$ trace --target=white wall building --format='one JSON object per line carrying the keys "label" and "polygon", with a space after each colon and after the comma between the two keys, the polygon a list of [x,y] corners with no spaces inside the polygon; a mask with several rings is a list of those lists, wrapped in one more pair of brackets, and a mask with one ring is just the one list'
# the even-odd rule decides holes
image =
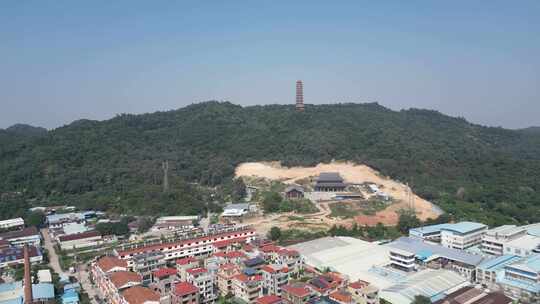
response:
{"label": "white wall building", "polygon": [[441,230],[441,245],[445,246],[445,247],[463,250],[471,247],[481,243],[483,234],[485,233],[488,227],[484,224],[472,222],[460,222],[455,224],[444,226]]}
{"label": "white wall building", "polygon": [[19,217],[19,218],[10,219],[6,220],[0,221],[0,229],[6,229],[18,227],[24,227],[25,224],[23,219]]}
{"label": "white wall building", "polygon": [[486,231],[482,238],[482,246],[481,248],[484,253],[492,255],[501,255],[505,254],[504,249],[505,244],[522,237],[526,235],[526,231],[524,228],[518,227],[515,225],[504,225]]}

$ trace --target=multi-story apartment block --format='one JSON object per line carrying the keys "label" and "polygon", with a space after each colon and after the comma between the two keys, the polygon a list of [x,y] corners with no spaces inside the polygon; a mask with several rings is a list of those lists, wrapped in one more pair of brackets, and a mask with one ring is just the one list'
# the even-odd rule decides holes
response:
{"label": "multi-story apartment block", "polygon": [[170,303],[170,292],[172,288],[173,283],[177,280],[177,272],[176,268],[161,268],[153,271],[152,276],[152,281],[149,286],[155,292],[159,293],[160,297],[160,303],[165,304]]}
{"label": "multi-story apartment block", "polygon": [[193,257],[185,257],[187,258],[183,258],[176,260],[176,263],[177,275],[180,279],[180,281],[187,281],[187,270],[199,267],[199,261]]}
{"label": "multi-story apartment block", "polygon": [[232,281],[233,289],[233,293],[235,297],[240,299],[245,302],[251,304],[255,303],[258,298],[262,296],[262,283],[263,279],[261,275],[249,276],[243,274],[239,274],[234,277]]}
{"label": "multi-story apartment block", "polygon": [[[166,263],[164,256],[161,252],[146,252],[135,255],[131,260],[132,262],[127,264],[136,272],[142,275],[142,279],[144,284],[149,284],[152,279],[152,272],[157,269],[165,267]],[[125,260],[126,262],[129,260]]]}
{"label": "multi-story apartment block", "polygon": [[122,292],[125,290],[134,286],[138,286],[142,284],[142,279],[140,275],[136,273],[128,271],[117,271],[109,274],[109,279],[106,283],[102,292],[104,297],[108,299],[110,303],[115,304],[122,304]]}
{"label": "multi-story apartment block", "polygon": [[199,293],[199,288],[192,284],[187,282],[180,282],[174,285],[171,295],[171,304],[200,304]]}
{"label": "multi-story apartment block", "polygon": [[226,264],[219,265],[219,269],[217,273],[217,283],[218,289],[220,294],[224,296],[231,294],[232,296],[233,290],[232,281],[234,277],[240,273],[240,269],[237,265],[228,263]]}
{"label": "multi-story apartment block", "polygon": [[214,287],[215,285],[215,278],[213,274],[209,272],[207,268],[198,267],[198,268],[186,269],[187,277],[187,281],[195,286],[199,289],[200,298],[200,302],[205,304],[210,303],[214,303],[218,296],[216,291]]}
{"label": "multi-story apartment block", "polygon": [[126,261],[118,259],[119,258],[108,256],[102,257],[92,264],[91,270],[91,274],[94,281],[100,291],[105,295],[105,291],[109,288],[110,284],[110,275],[115,272],[125,272],[128,270]]}
{"label": "multi-story apartment block", "polygon": [[192,256],[205,256],[213,252],[214,248],[213,244],[220,241],[227,240],[238,240],[249,241],[255,238],[255,231],[252,229],[243,227],[233,231],[211,234],[199,237],[186,239],[167,243],[158,243],[151,245],[141,247],[117,249],[115,253],[118,257],[128,262],[128,266],[131,266],[134,262],[134,257],[141,254],[156,252],[163,254],[163,259],[167,261]]}
{"label": "multi-story apartment block", "polygon": [[288,267],[290,274],[296,274],[300,272],[303,268],[303,261],[298,251],[284,248],[279,251],[275,261],[276,264],[286,265]]}
{"label": "multi-story apartment block", "polygon": [[281,296],[282,286],[289,282],[289,268],[285,265],[266,265],[261,268],[263,279],[263,294]]}

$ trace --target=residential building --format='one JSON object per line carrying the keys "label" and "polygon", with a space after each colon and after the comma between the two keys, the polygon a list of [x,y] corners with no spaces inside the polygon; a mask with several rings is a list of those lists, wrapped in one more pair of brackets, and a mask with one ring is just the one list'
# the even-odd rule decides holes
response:
{"label": "residential building", "polygon": [[123,291],[121,299],[120,304],[160,304],[160,298],[159,294],[155,292],[148,288],[140,286],[135,286],[127,289]]}
{"label": "residential building", "polygon": [[52,275],[50,270],[48,269],[40,269],[42,270],[38,270],[37,275],[39,284],[40,283],[52,283]]}
{"label": "residential building", "polygon": [[504,245],[511,241],[522,237],[527,234],[526,229],[519,227],[515,225],[505,225],[503,226],[497,227],[486,231],[482,238],[482,251],[487,254],[494,255],[501,255],[505,254],[504,249]]}
{"label": "residential building", "polygon": [[308,286],[314,291],[316,296],[327,296],[331,293],[340,289],[346,286],[347,281],[337,273],[332,272],[328,272],[317,276],[308,281]]}
{"label": "residential building", "polygon": [[78,304],[80,301],[78,292],[74,290],[68,290],[62,295],[61,300],[62,304]]}
{"label": "residential building", "polygon": [[60,247],[63,250],[69,250],[73,249],[90,247],[100,245],[102,242],[102,237],[100,233],[95,230],[91,230],[93,231],[88,231],[80,233],[67,235],[63,235],[58,238]]}
{"label": "residential building", "polygon": [[152,281],[149,285],[150,289],[156,292],[160,295],[160,303],[165,304],[170,303],[170,296],[172,285],[176,281],[177,277],[177,268],[161,268],[160,269],[154,270],[152,274]]}
{"label": "residential building", "polygon": [[177,259],[176,262],[176,267],[178,275],[181,281],[187,281],[187,270],[190,269],[196,268],[200,265],[199,264],[198,260],[193,257],[184,257],[186,258]]}
{"label": "residential building", "polygon": [[303,269],[303,261],[301,256],[298,251],[292,249],[284,248],[279,250],[276,258],[273,263],[284,265],[287,266],[291,274],[295,274],[299,273],[299,271]]}
{"label": "residential building", "polygon": [[256,300],[256,302],[258,304],[283,304],[285,303],[281,297],[274,295],[268,295],[260,297]]}
{"label": "residential building", "polygon": [[171,304],[200,304],[199,295],[199,288],[192,284],[187,282],[180,282],[175,284],[173,290],[171,294]]}
{"label": "residential building", "polygon": [[266,261],[261,257],[257,256],[257,257],[249,259],[244,260],[243,263],[245,266],[246,267],[252,269],[256,274],[260,274],[261,273],[261,269],[266,263]]}
{"label": "residential building", "polygon": [[343,289],[332,292],[328,295],[329,299],[341,304],[351,304],[356,303],[350,291]]}
{"label": "residential building", "polygon": [[0,229],[4,230],[5,229],[21,228],[24,227],[25,224],[23,219],[19,217],[20,218],[9,219],[0,221]]}
{"label": "residential building", "polygon": [[294,283],[292,284],[287,284],[282,287],[282,298],[292,304],[303,304],[313,297],[315,296],[312,291],[306,284],[302,283]]}
{"label": "residential building", "polygon": [[275,295],[280,296],[281,294],[281,287],[289,282],[289,268],[285,265],[266,265],[261,268],[263,280],[263,294]]}
{"label": "residential building", "polygon": [[345,184],[343,179],[338,172],[322,172],[316,180],[316,183],[313,189],[317,192],[340,192],[344,191],[347,185]]}
{"label": "residential building", "polygon": [[188,282],[194,285],[199,289],[200,299],[200,303],[214,303],[218,296],[216,291],[214,287],[215,283],[215,278],[206,268],[198,267],[198,268],[187,269],[187,282]]}
{"label": "residential building", "polygon": [[234,277],[240,273],[240,269],[237,265],[228,263],[220,265],[217,274],[217,284],[219,292],[221,295],[225,296],[229,294],[233,295],[233,288],[232,281]]}
{"label": "residential building", "polygon": [[379,304],[379,289],[375,286],[365,281],[359,280],[349,284],[347,288],[352,295],[353,299],[355,303],[366,304]]}
{"label": "residential building", "polygon": [[262,283],[263,279],[261,275],[248,276],[244,274],[239,274],[234,277],[232,281],[233,289],[233,293],[235,297],[240,299],[246,303],[250,304],[255,303],[258,298],[262,296]]}
{"label": "residential building", "polygon": [[[151,281],[152,277],[152,272],[157,269],[162,268],[166,266],[166,260],[164,259],[164,255],[160,252],[145,252],[140,254],[136,254],[131,260],[131,268],[136,272],[141,274],[143,280],[143,284],[147,284]],[[127,263],[128,260],[123,260]]]}
{"label": "residential building", "polygon": [[151,245],[140,247],[126,246],[123,248],[116,249],[115,252],[118,257],[127,261],[130,267],[133,263],[134,256],[141,254],[153,252],[161,252],[164,256],[164,260],[174,260],[185,257],[192,256],[198,256],[207,255],[213,252],[214,248],[212,244],[219,241],[234,239],[244,239],[249,241],[255,237],[255,232],[252,228],[241,227],[236,230],[227,232],[211,234],[205,236],[187,239],[166,243],[158,243]]}

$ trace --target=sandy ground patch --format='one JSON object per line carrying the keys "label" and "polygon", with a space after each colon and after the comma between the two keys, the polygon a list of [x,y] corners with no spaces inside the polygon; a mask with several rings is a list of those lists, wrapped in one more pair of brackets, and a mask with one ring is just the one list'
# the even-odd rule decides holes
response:
{"label": "sandy ground patch", "polygon": [[[430,202],[414,194],[407,185],[383,176],[377,171],[365,165],[360,165],[348,162],[334,162],[326,164],[319,164],[314,167],[282,167],[279,162],[252,162],[240,164],[236,169],[235,173],[236,177],[247,176],[267,178],[273,180],[278,180],[288,184],[311,177],[317,176],[322,172],[339,172],[346,182],[351,183],[373,183],[381,186],[381,190],[393,197],[395,203],[384,210],[378,212],[374,215],[360,215],[354,218],[358,224],[372,226],[380,222],[386,225],[396,225],[398,218],[397,211],[408,208],[414,207],[418,217],[422,220],[429,218],[435,218],[441,213],[439,208]],[[319,206],[320,212],[310,216],[305,216],[310,218],[309,222],[321,222],[329,226],[337,222],[339,224],[350,224],[350,221],[336,220],[328,217],[329,213],[327,206]],[[253,219],[253,224],[287,227],[289,226],[289,215],[282,214],[280,215],[272,216],[261,220]]]}

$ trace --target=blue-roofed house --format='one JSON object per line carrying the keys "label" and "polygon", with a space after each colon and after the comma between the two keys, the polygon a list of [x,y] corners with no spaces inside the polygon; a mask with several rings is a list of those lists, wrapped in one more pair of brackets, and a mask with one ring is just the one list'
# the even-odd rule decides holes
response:
{"label": "blue-roofed house", "polygon": [[73,291],[79,292],[81,288],[80,283],[76,282],[76,283],[67,284],[63,286],[64,293],[70,290],[75,290]]}
{"label": "blue-roofed house", "polygon": [[85,216],[81,213],[62,213],[60,214],[53,214],[49,215],[46,217],[46,221],[50,229],[51,228],[62,228],[65,224],[74,222],[77,223],[81,223],[85,221]]}
{"label": "blue-roofed house", "polygon": [[77,292],[75,290],[71,289],[70,289],[62,295],[61,300],[62,300],[62,304],[78,304],[79,302],[79,296]]}
{"label": "blue-roofed house", "polygon": [[504,269],[504,273],[500,273],[496,281],[502,286],[506,295],[514,299],[519,299],[527,303],[540,303],[540,254],[535,254],[521,259],[514,263],[506,265]]}
{"label": "blue-roofed house", "polygon": [[16,282],[0,284],[0,303],[3,304],[16,304],[23,301],[22,300],[23,290],[22,285],[22,281],[16,281]]}

